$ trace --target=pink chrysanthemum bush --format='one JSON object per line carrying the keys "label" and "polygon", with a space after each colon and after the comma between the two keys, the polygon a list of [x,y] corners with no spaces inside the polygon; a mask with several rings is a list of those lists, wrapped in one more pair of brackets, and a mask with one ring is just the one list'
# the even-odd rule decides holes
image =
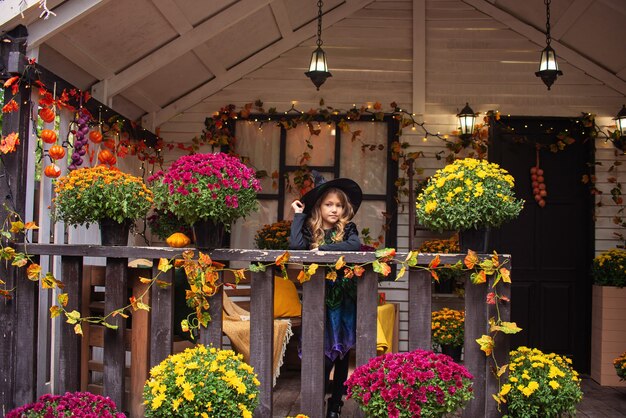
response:
{"label": "pink chrysanthemum bush", "polygon": [[125,414],[118,412],[115,403],[109,398],[87,392],[68,392],[63,395],[55,395],[47,394],[40,397],[38,401],[15,409],[6,414],[6,418],[50,418],[63,417],[86,418],[126,418]]}
{"label": "pink chrysanthemum bush", "polygon": [[406,353],[391,353],[371,359],[368,363],[357,368],[346,383],[348,387],[348,398],[354,399],[369,417],[409,418],[413,417],[436,418],[458,410],[469,400],[473,398],[472,385],[473,377],[464,366],[457,364],[448,356],[423,350],[417,350]]}
{"label": "pink chrysanthemum bush", "polygon": [[223,223],[228,227],[233,221],[248,214],[257,209],[256,193],[261,191],[260,183],[256,176],[255,170],[246,166],[236,157],[221,153],[200,154],[186,155],[179,158],[164,172],[160,171],[151,176],[148,181],[153,192],[157,209],[174,213],[178,218],[191,225],[200,220],[210,220],[217,223]]}

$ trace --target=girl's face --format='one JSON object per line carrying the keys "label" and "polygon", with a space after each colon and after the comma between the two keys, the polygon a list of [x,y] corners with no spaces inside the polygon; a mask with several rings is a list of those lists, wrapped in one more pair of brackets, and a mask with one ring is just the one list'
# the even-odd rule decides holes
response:
{"label": "girl's face", "polygon": [[329,229],[333,227],[339,220],[344,212],[344,207],[337,193],[331,192],[324,197],[321,201],[320,208],[322,221],[324,229]]}

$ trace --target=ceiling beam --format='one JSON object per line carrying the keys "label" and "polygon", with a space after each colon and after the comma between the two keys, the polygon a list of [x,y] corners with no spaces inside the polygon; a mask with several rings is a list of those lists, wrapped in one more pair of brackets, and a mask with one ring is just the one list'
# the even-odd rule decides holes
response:
{"label": "ceiling beam", "polygon": [[586,11],[596,0],[575,0],[568,8],[554,25],[551,30],[551,38],[559,40]]}
{"label": "ceiling beam", "polygon": [[[55,50],[77,66],[92,76],[97,79],[104,79],[113,76],[114,72],[101,64],[79,47],[69,38],[63,33],[61,33],[45,42],[47,43],[45,44]],[[99,100],[104,103],[102,100],[98,99]]]}
{"label": "ceiling beam", "polygon": [[108,80],[108,94],[114,95],[127,88],[205,42],[269,4],[271,0],[242,0],[170,42]]}
{"label": "ceiling beam", "polygon": [[216,76],[224,74],[226,72],[226,68],[211,50],[204,44],[202,44],[192,50],[196,56],[211,73]]}
{"label": "ceiling beam", "polygon": [[289,19],[288,12],[283,0],[277,0],[271,3],[271,8],[273,15],[282,37],[284,38],[289,36],[293,33],[293,29]]}
{"label": "ceiling beam", "polygon": [[109,2],[111,0],[69,0],[54,9],[55,17],[47,19],[41,19],[28,26],[28,37],[27,46],[28,50],[35,48],[58,33]]}
{"label": "ceiling beam", "polygon": [[[158,126],[185,110],[248,74],[315,35],[317,31],[317,19],[295,31],[290,36],[274,43],[233,67],[222,75],[218,76],[150,116],[145,122]],[[326,28],[351,15],[374,1],[375,0],[351,0],[324,14],[323,27]],[[305,62],[302,67],[306,67]]]}
{"label": "ceiling beam", "polygon": [[[611,72],[592,61],[578,52],[562,44],[556,40],[552,40],[551,46],[555,49],[557,56],[561,57],[571,64],[623,95],[626,95],[626,82]],[[485,0],[462,0],[462,1],[510,28],[512,30],[522,35],[542,48],[545,46],[545,34]]]}
{"label": "ceiling beam", "polygon": [[172,0],[152,0],[152,2],[162,15],[169,23],[176,32],[181,35],[192,30],[194,28],[184,15],[176,3]]}

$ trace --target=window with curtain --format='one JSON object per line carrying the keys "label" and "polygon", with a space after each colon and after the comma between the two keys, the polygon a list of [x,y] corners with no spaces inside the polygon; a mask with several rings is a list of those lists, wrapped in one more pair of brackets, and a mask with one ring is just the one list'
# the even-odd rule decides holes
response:
{"label": "window with curtain", "polygon": [[380,121],[351,121],[349,125],[351,132],[360,131],[360,135],[353,140],[351,133],[342,132],[335,122],[312,122],[313,128],[320,131],[319,135],[312,135],[308,126],[303,124],[288,130],[271,122],[236,121],[236,151],[252,167],[266,174],[262,181],[263,190],[259,195],[259,211],[233,224],[230,248],[255,248],[254,239],[257,230],[263,226],[284,219],[293,219],[291,203],[301,196],[301,190],[295,185],[294,177],[298,175],[303,163],[310,169],[318,170],[327,180],[344,176],[354,180],[363,188],[364,200],[354,220],[360,232],[365,228],[369,229],[371,238],[376,240],[379,235],[383,236],[383,245],[395,245],[396,228],[386,229],[385,225],[389,225],[386,214],[395,213],[394,184],[398,166],[388,158],[393,129],[393,120]]}

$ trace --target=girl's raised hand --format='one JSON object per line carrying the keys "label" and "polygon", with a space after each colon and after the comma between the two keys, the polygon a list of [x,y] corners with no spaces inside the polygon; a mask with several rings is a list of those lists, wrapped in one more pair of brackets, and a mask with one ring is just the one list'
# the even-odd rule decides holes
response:
{"label": "girl's raised hand", "polygon": [[295,200],[291,205],[292,208],[296,214],[299,213],[303,213],[304,205],[303,203],[298,200]]}

